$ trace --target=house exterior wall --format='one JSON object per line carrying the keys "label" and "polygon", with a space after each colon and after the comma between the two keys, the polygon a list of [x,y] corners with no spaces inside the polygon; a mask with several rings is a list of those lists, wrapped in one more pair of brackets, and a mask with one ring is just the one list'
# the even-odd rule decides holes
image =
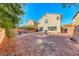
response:
{"label": "house exterior wall", "polygon": [[73,26],[68,27],[68,31],[67,32],[70,37],[74,36],[73,35],[75,26],[71,25]]}
{"label": "house exterior wall", "polygon": [[[40,19],[38,23],[40,23],[38,25],[38,29],[40,29],[40,27],[43,27],[43,31],[46,30],[47,30],[50,32],[57,33],[61,33],[61,15],[59,14],[46,14],[45,16]],[[48,30],[48,26],[49,27],[54,27],[54,26],[58,29],[55,31]],[[48,23],[45,23],[46,18],[48,21]],[[58,21],[57,18],[57,17],[59,17]]]}
{"label": "house exterior wall", "polygon": [[73,20],[73,25],[79,25],[79,13],[78,13]]}

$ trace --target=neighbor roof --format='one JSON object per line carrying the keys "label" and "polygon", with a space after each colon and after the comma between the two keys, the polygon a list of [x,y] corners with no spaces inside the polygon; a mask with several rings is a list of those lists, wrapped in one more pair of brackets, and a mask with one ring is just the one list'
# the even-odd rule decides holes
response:
{"label": "neighbor roof", "polygon": [[79,11],[78,11],[73,18],[74,19],[79,12]]}
{"label": "neighbor roof", "polygon": [[47,13],[44,15],[61,15],[63,14],[55,13]]}

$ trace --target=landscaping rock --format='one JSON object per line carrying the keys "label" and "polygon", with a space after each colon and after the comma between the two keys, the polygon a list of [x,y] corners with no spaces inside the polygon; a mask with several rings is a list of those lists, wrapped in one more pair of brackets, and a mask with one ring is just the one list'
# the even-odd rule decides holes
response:
{"label": "landscaping rock", "polygon": [[[48,35],[43,37],[42,38],[40,34],[29,33],[31,34],[20,35],[16,35],[14,45],[16,47],[11,47],[11,48],[3,46],[6,48],[1,48],[0,51],[0,55],[3,56],[1,55],[6,56],[68,56],[75,55],[73,56],[78,55],[79,55],[78,51],[79,53],[79,49],[73,46],[73,43],[72,45],[71,40],[70,42],[68,37],[63,35],[64,36],[60,35]],[[6,43],[5,41],[4,43]]]}

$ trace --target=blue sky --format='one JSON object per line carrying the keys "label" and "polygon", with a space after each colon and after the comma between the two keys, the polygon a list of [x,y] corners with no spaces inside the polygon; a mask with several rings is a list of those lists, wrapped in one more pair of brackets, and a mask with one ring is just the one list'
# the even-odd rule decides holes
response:
{"label": "blue sky", "polygon": [[29,19],[32,19],[34,21],[38,21],[41,17],[47,13],[57,13],[62,15],[62,25],[65,24],[72,23],[72,19],[76,12],[76,8],[73,6],[69,8],[62,8],[62,4],[56,3],[28,3],[24,5],[23,4],[22,8],[24,12],[24,15],[21,16],[22,21],[20,23],[21,25],[25,25]]}

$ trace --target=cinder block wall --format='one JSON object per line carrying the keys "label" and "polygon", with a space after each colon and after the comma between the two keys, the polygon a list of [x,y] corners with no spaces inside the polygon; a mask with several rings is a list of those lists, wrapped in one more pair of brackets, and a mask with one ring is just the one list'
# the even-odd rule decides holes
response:
{"label": "cinder block wall", "polygon": [[1,28],[0,29],[0,45],[4,39],[5,35],[5,30]]}
{"label": "cinder block wall", "polygon": [[73,37],[72,37],[78,44],[79,42],[79,25],[75,26],[73,34]]}

